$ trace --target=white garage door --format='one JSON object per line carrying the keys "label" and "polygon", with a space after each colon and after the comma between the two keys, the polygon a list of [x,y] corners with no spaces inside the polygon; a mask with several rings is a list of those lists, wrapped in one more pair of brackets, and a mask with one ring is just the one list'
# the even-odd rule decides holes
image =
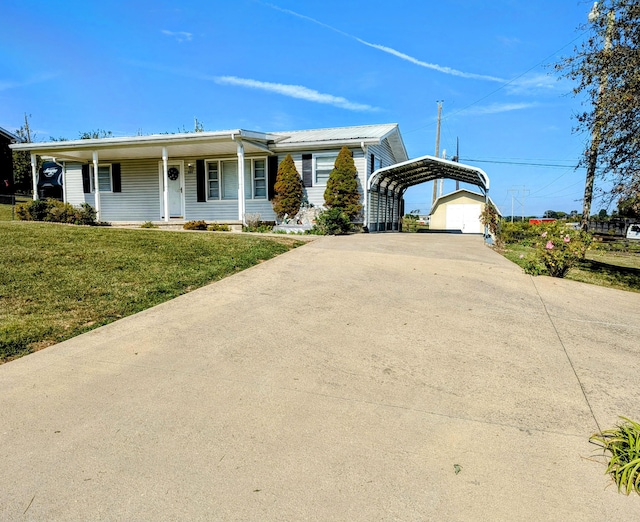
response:
{"label": "white garage door", "polygon": [[446,206],[446,228],[449,230],[460,230],[464,233],[482,233],[482,226],[480,220],[481,208],[481,204],[451,204]]}

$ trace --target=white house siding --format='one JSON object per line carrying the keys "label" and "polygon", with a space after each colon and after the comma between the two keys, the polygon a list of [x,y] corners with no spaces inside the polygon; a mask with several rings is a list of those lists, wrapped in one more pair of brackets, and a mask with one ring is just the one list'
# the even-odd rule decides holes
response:
{"label": "white house siding", "polygon": [[[358,189],[362,200],[366,181],[366,174],[367,160],[361,148],[356,149],[350,149],[353,155],[354,163],[357,171],[358,179]],[[315,185],[304,188],[309,203],[317,207],[324,207],[324,193],[326,189],[326,184],[319,185]],[[302,177],[302,154],[338,154],[340,149],[324,149],[322,150],[306,151],[299,153],[291,154],[298,172]],[[285,154],[279,155],[279,162],[283,161]]]}
{"label": "white house siding", "polygon": [[[196,160],[205,158],[184,158],[185,170],[185,220],[201,220],[219,222],[235,222],[239,220],[237,200],[214,200],[203,202],[197,202],[197,187]],[[271,202],[267,199],[245,199],[245,214],[260,214],[260,219],[264,221],[274,221],[276,217],[273,211]],[[188,163],[193,165],[192,173],[188,174]],[[268,177],[277,175],[277,173],[268,173]],[[211,157],[206,160],[215,160],[215,157]],[[258,156],[247,156],[248,159]],[[263,155],[258,157],[267,160]],[[224,159],[229,159],[226,155]]]}
{"label": "white house siding", "polygon": [[64,188],[66,201],[74,206],[79,206],[84,203],[87,203],[94,206],[94,198],[93,194],[84,194],[82,175],[82,163],[72,163],[66,162],[64,166],[65,168]]}
{"label": "white house siding", "polygon": [[159,171],[157,159],[145,159],[141,160],[121,161],[121,185],[122,191],[118,193],[104,192],[100,194],[101,212],[101,219],[107,221],[152,221],[159,220],[161,215],[160,206]]}

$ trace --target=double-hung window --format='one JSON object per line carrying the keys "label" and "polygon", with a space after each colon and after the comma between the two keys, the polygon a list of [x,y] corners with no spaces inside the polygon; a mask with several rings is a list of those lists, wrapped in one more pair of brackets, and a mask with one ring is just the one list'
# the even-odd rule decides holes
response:
{"label": "double-hung window", "polygon": [[315,172],[314,179],[314,184],[319,185],[326,185],[331,172],[334,168],[335,162],[337,158],[337,154],[319,154],[314,156],[314,168]]}
{"label": "double-hung window", "polygon": [[219,166],[218,161],[211,161],[207,163],[207,182],[208,186],[207,189],[208,199],[219,199],[220,195],[220,179]]}
{"label": "double-hung window", "polygon": [[[111,164],[98,164],[98,184],[99,192],[112,192],[112,168]],[[90,179],[91,191],[95,193],[95,185],[94,166],[90,164]]]}
{"label": "double-hung window", "polygon": [[[234,160],[211,160],[206,162],[207,200],[238,200],[239,181],[238,162]],[[245,199],[267,199],[267,183],[266,160],[262,158],[256,159],[245,159],[244,186]]]}
{"label": "double-hung window", "polygon": [[259,159],[249,159],[245,160],[245,197],[248,199],[266,199],[267,195],[266,176],[266,161],[261,158]]}

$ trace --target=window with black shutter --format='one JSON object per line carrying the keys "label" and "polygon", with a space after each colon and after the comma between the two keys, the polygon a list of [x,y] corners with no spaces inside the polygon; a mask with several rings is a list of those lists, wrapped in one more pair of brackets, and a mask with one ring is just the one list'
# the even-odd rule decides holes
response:
{"label": "window with black shutter", "polygon": [[312,154],[302,154],[302,169],[303,187],[312,187],[313,183],[313,171]]}

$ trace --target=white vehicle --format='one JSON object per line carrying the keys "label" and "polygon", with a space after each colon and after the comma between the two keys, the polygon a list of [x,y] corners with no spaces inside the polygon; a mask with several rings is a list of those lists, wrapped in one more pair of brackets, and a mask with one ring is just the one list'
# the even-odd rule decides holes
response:
{"label": "white vehicle", "polygon": [[640,240],[640,223],[634,223],[636,224],[632,224],[628,227],[626,235],[626,239],[629,239]]}

